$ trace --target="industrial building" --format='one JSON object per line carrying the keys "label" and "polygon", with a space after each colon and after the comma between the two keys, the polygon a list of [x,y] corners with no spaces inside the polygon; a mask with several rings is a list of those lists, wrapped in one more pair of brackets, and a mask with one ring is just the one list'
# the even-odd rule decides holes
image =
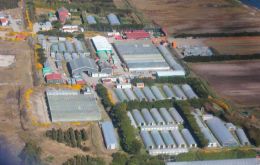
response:
{"label": "industrial building", "polygon": [[215,117],[211,118],[213,119],[206,120],[206,123],[209,128],[217,139],[221,146],[226,147],[238,146],[238,143],[232,134],[228,130],[225,126],[223,122],[219,118]]}
{"label": "industrial building", "polygon": [[143,30],[133,30],[131,31],[124,31],[123,34],[123,38],[130,39],[137,39],[135,40],[140,39],[146,39],[150,38],[150,34],[147,32]]}
{"label": "industrial building", "polygon": [[258,160],[256,159],[258,158],[245,158],[243,159],[232,159],[216,160],[211,160],[195,161],[190,161],[174,162],[169,162],[165,164],[167,165],[225,165],[223,164],[228,165],[257,165]]}
{"label": "industrial building", "polygon": [[47,83],[50,84],[63,84],[64,83],[64,79],[63,81],[61,74],[57,73],[50,73],[52,74],[47,74],[45,77]]}
{"label": "industrial building", "polygon": [[101,126],[104,139],[107,150],[108,149],[112,150],[118,148],[118,143],[115,132],[113,125],[111,121],[105,121],[101,123]]}
{"label": "industrial building", "polygon": [[96,121],[101,119],[101,113],[96,101],[96,99],[93,93],[80,94],[78,91],[68,90],[47,90],[46,92],[46,96],[48,108],[50,115],[51,121],[54,122],[65,122],[86,121]]}
{"label": "industrial building", "polygon": [[118,54],[121,59],[126,65],[129,71],[152,71],[169,70],[170,68],[161,54],[157,48],[153,45],[151,41],[147,40],[125,40],[123,41],[115,41],[114,46]]}
{"label": "industrial building", "polygon": [[68,70],[70,71],[71,75],[77,75],[83,73],[81,72],[86,72],[90,75],[95,74],[93,73],[98,73],[98,67],[93,59],[87,57],[83,58],[81,57],[79,58],[70,60],[68,64]]}
{"label": "industrial building", "polygon": [[112,46],[108,41],[106,38],[107,37],[99,36],[94,36],[96,37],[92,37],[92,42],[96,50],[96,53],[99,54],[105,53],[106,54],[108,53],[112,53]]}

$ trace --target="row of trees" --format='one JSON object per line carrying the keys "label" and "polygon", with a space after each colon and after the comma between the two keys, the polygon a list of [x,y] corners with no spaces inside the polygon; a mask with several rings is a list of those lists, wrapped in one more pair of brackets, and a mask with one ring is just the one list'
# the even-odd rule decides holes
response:
{"label": "row of trees", "polygon": [[74,147],[78,147],[82,149],[83,150],[88,150],[88,148],[83,146],[82,145],[82,141],[84,141],[88,140],[88,135],[85,129],[77,130],[73,130],[73,128],[69,128],[68,130],[64,131],[60,128],[58,129],[54,129],[54,128],[51,130],[47,130],[46,132],[46,136],[53,140],[54,140],[60,143],[63,143],[69,146]]}
{"label": "row of trees", "polygon": [[107,108],[111,107],[112,105],[112,104],[109,98],[107,89],[101,84],[97,84],[96,89],[97,94],[98,94],[101,99],[101,101],[104,107]]}
{"label": "row of trees", "polygon": [[73,33],[63,32],[57,29],[52,29],[54,30],[44,31],[39,31],[38,34],[48,35],[51,36],[66,37],[73,37],[73,34],[71,34]]}
{"label": "row of trees", "polygon": [[158,157],[146,155],[142,154],[129,156],[127,154],[121,153],[117,152],[119,153],[115,153],[111,156],[113,157],[113,161],[112,161],[111,165],[163,165],[165,164],[162,160],[158,159]]}
{"label": "row of trees", "polygon": [[127,113],[126,109],[127,107],[126,103],[121,103],[116,105],[115,105],[110,113],[111,116],[115,126],[118,128],[118,132],[120,137],[120,142],[123,149],[125,151],[131,154],[137,154],[139,153],[142,146],[141,142],[135,138],[135,130],[131,124],[131,122],[128,116],[127,117]]}
{"label": "row of trees", "polygon": [[37,51],[37,55],[38,57],[37,58],[39,59],[37,59],[40,64],[44,65],[45,61],[46,63],[47,57],[45,56],[44,49],[40,48],[39,48],[35,51]]}
{"label": "row of trees", "polygon": [[36,18],[36,10],[34,0],[26,0],[26,8],[28,9],[28,13],[31,21],[34,22],[35,22]]}
{"label": "row of trees", "polygon": [[208,143],[208,142],[207,138],[206,140],[198,125],[195,118],[191,113],[191,111],[190,107],[191,107],[189,103],[184,101],[177,101],[175,104],[175,106],[180,115],[184,117],[186,127],[190,130],[191,130],[191,135],[192,133],[194,138],[195,136],[196,141],[199,142],[199,146],[202,147],[206,147]]}
{"label": "row of trees", "polygon": [[96,24],[91,25],[87,24],[85,25],[85,29],[91,31],[102,31],[102,32],[115,30],[119,31],[128,30],[132,30],[143,29],[144,27],[144,25],[142,24],[124,24],[113,26],[107,23],[98,23]]}
{"label": "row of trees", "polygon": [[207,62],[218,61],[222,61],[239,60],[245,60],[260,59],[260,54],[251,54],[247,55],[221,55],[205,56],[193,56],[183,57],[184,61],[189,62]]}
{"label": "row of trees", "polygon": [[91,157],[87,155],[85,156],[81,155],[77,155],[72,158],[63,163],[63,165],[106,165],[105,161],[100,158],[97,158]]}
{"label": "row of trees", "polygon": [[145,85],[151,86],[155,84],[156,83],[165,83],[180,84],[184,84],[186,83],[190,85],[198,96],[202,98],[208,98],[208,92],[207,88],[203,85],[199,79],[191,77],[185,78],[187,77],[165,77],[161,78],[154,79],[150,78],[134,78],[132,81],[133,84],[141,82],[145,83]]}

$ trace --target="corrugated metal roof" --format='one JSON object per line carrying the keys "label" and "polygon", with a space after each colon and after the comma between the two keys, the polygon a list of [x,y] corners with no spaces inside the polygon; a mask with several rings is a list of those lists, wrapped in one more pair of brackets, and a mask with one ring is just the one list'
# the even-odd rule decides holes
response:
{"label": "corrugated metal roof", "polygon": [[181,85],[181,86],[186,96],[190,99],[198,98],[198,97],[191,87],[189,86],[191,85],[185,84]]}
{"label": "corrugated metal roof", "polygon": [[146,99],[146,98],[141,89],[136,87],[134,87],[133,90],[137,97],[138,97],[139,101],[147,100]]}
{"label": "corrugated metal roof", "polygon": [[117,147],[118,144],[116,136],[113,125],[111,121],[103,121],[101,125],[104,138],[106,145],[107,146],[111,145],[115,145]]}
{"label": "corrugated metal roof", "polygon": [[242,145],[250,145],[250,143],[245,133],[242,128],[240,128],[236,129],[237,138],[238,137],[241,144]]}
{"label": "corrugated metal roof", "polygon": [[165,144],[164,144],[163,140],[158,131],[154,130],[150,132],[152,133],[151,134],[155,143],[157,148],[165,148]]}
{"label": "corrugated metal roof", "polygon": [[144,144],[146,148],[146,149],[150,149],[154,148],[154,144],[149,132],[145,131],[141,131],[140,134],[144,143]]}
{"label": "corrugated metal roof", "polygon": [[141,114],[139,110],[135,109],[133,111],[132,109],[132,114],[134,119],[135,119],[137,125],[142,126],[146,124],[146,123]]}
{"label": "corrugated metal roof", "polygon": [[175,95],[169,87],[168,85],[163,85],[163,89],[168,98],[175,98],[176,96]]}
{"label": "corrugated metal roof", "polygon": [[145,87],[144,86],[143,91],[145,95],[148,100],[148,101],[152,102],[157,100],[156,99],[149,87]]}
{"label": "corrugated metal roof", "polygon": [[124,90],[126,94],[130,101],[131,100],[137,100],[137,99],[132,90],[133,89],[128,88],[126,89],[124,89]]}
{"label": "corrugated metal roof", "polygon": [[117,96],[121,102],[128,101],[128,98],[127,97],[121,88],[117,88],[114,90]]}
{"label": "corrugated metal roof", "polygon": [[166,108],[160,108],[159,111],[162,116],[168,125],[169,124],[175,124],[175,122],[171,116]]}
{"label": "corrugated metal roof", "polygon": [[227,129],[224,124],[219,118],[215,117],[213,117],[213,118],[206,121],[207,124],[210,129],[219,142],[222,146],[237,146],[238,144],[234,137],[233,136]]}
{"label": "corrugated metal roof", "polygon": [[178,131],[180,130],[175,129],[177,130],[172,130],[170,131],[175,141],[178,146],[178,147],[182,148],[186,147],[186,144],[180,132]]}
{"label": "corrugated metal roof", "polygon": [[98,68],[94,60],[90,58],[86,57],[85,58],[79,57],[78,59],[74,59],[70,61],[69,62],[70,70],[72,73],[73,74],[79,74],[84,71],[86,71],[90,73],[96,73],[98,72]]}
{"label": "corrugated metal roof", "polygon": [[187,98],[181,89],[178,85],[173,85],[173,90],[176,95],[179,99],[187,99]]}
{"label": "corrugated metal roof", "polygon": [[197,145],[197,144],[194,139],[189,130],[187,129],[182,129],[182,131],[181,131],[184,138],[187,144],[190,146],[196,147]]}
{"label": "corrugated metal roof", "polygon": [[181,125],[184,121],[180,115],[175,108],[171,107],[170,109],[169,107],[169,112],[172,116],[175,121],[175,122],[179,124],[180,123]]}
{"label": "corrugated metal roof", "polygon": [[152,108],[150,111],[153,117],[158,125],[164,125],[165,123],[164,119],[162,118],[160,114],[156,108]]}
{"label": "corrugated metal roof", "polygon": [[165,131],[161,131],[161,135],[167,147],[172,147],[172,148],[176,147],[176,143],[174,141],[172,136],[171,136],[169,131],[163,130]]}
{"label": "corrugated metal roof", "polygon": [[165,99],[161,92],[157,86],[152,86],[151,89],[153,93],[157,99],[158,100],[164,100]]}
{"label": "corrugated metal roof", "polygon": [[111,45],[105,37],[101,36],[96,36],[92,38],[92,41],[97,51],[112,51],[112,47]]}
{"label": "corrugated metal roof", "polygon": [[155,122],[148,109],[144,108],[141,110],[143,116],[145,120],[147,125],[154,125],[155,123]]}

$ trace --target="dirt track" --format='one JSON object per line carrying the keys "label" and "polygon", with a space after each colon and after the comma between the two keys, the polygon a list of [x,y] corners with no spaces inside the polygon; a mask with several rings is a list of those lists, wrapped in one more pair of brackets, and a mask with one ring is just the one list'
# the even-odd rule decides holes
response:
{"label": "dirt track", "polygon": [[192,0],[129,0],[137,9],[143,12],[146,17],[153,20],[162,26],[166,27],[170,33],[206,33],[225,32],[248,31],[260,31],[260,12],[253,9],[248,8],[234,0]]}
{"label": "dirt track", "polygon": [[242,61],[238,62],[214,63],[200,63],[192,64],[191,66],[194,72],[209,82],[210,86],[221,96],[239,105],[250,106],[259,106],[260,104],[260,65],[260,61]]}

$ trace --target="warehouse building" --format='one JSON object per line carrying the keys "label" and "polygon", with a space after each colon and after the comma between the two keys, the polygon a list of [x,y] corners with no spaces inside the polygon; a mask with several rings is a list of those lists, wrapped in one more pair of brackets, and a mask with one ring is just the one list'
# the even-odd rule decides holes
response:
{"label": "warehouse building", "polygon": [[97,73],[98,73],[98,68],[94,60],[90,58],[87,57],[83,58],[81,57],[77,59],[73,59],[69,61],[68,66],[68,70],[70,71],[71,75],[78,75],[82,73],[83,72],[87,72],[87,74],[91,75]]}
{"label": "warehouse building", "polygon": [[151,41],[145,40],[128,40],[126,41],[116,41],[114,44],[115,49],[121,59],[126,65],[129,71],[152,71],[169,70],[170,68],[161,54],[157,48],[153,45]]}
{"label": "warehouse building", "polygon": [[64,79],[63,81],[61,74],[57,73],[52,73],[45,76],[45,78],[47,83],[50,84],[63,84],[64,83]]}
{"label": "warehouse building", "polygon": [[51,121],[54,122],[70,122],[91,121],[96,121],[101,119],[101,115],[99,107],[97,105],[96,99],[93,93],[85,94],[81,94],[77,91],[67,90],[47,90],[46,92],[48,109],[49,109]]}
{"label": "warehouse building", "polygon": [[229,147],[238,146],[238,143],[232,134],[228,130],[225,126],[223,122],[219,118],[215,117],[211,118],[213,119],[206,120],[206,123],[209,128],[217,139],[221,146],[225,147]]}
{"label": "warehouse building", "polygon": [[118,148],[118,144],[116,136],[113,125],[111,121],[104,121],[106,122],[102,122],[101,125],[103,135],[106,147],[108,149],[112,150]]}
{"label": "warehouse building", "polygon": [[96,50],[96,53],[99,54],[105,53],[106,54],[108,53],[112,53],[112,46],[108,41],[106,38],[107,37],[99,36],[94,36],[96,37],[92,37],[92,42]]}

